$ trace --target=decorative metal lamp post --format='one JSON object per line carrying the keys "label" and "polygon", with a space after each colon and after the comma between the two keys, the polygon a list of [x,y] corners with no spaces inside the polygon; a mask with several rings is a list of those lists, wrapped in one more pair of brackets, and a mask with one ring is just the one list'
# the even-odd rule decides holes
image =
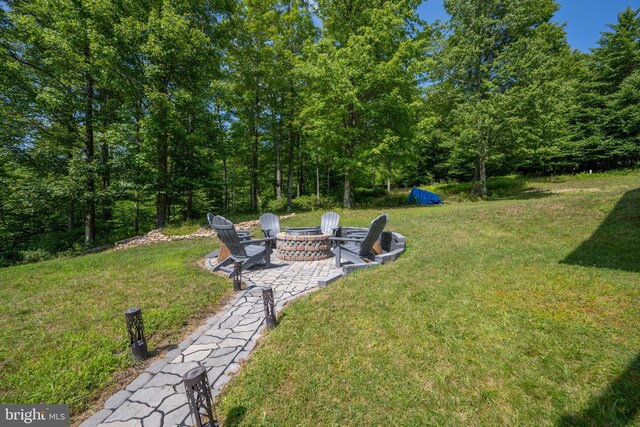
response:
{"label": "decorative metal lamp post", "polygon": [[144,328],[141,308],[136,306],[125,310],[125,314],[126,324],[130,340],[130,346],[134,360],[143,360],[148,356],[147,343],[144,334]]}
{"label": "decorative metal lamp post", "polygon": [[241,280],[242,268],[242,261],[236,260],[234,260],[234,270],[233,287],[234,291],[240,291],[242,282]]}
{"label": "decorative metal lamp post", "polygon": [[183,380],[191,413],[195,421],[195,426],[200,427],[218,427],[218,422],[214,415],[211,392],[207,376],[206,370],[203,366],[199,366],[183,374]]}
{"label": "decorative metal lamp post", "polygon": [[273,288],[269,287],[262,290],[262,294],[264,306],[266,324],[269,329],[272,329],[276,327],[276,318],[273,292]]}

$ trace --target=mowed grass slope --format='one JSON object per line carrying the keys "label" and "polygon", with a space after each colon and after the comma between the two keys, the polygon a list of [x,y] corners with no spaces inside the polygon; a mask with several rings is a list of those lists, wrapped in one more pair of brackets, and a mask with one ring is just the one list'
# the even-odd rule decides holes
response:
{"label": "mowed grass slope", "polygon": [[105,387],[116,387],[119,382],[125,385],[135,378],[135,373],[119,374],[133,365],[129,350],[123,311],[134,305],[141,305],[150,351],[157,351],[167,346],[176,345],[185,333],[190,333],[187,323],[214,311],[222,299],[232,291],[228,282],[199,268],[196,263],[215,246],[212,239],[159,244],[74,258],[59,259],[29,265],[0,269],[0,403],[70,403],[72,414],[78,414],[87,408]]}
{"label": "mowed grass slope", "polygon": [[[326,289],[289,305],[277,328],[268,335],[219,400],[218,414],[230,425],[640,425],[640,175],[554,180],[527,185],[522,194],[506,200],[452,204],[434,208],[408,207],[388,210],[391,229],[406,235],[409,249],[396,263],[350,275]],[[342,212],[344,224],[366,225],[378,212],[367,210]],[[296,217],[295,225],[317,222],[320,212]]]}

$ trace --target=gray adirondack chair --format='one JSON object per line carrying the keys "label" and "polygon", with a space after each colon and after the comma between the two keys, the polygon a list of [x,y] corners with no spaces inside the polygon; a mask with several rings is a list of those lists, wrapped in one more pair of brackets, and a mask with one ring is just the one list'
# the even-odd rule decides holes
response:
{"label": "gray adirondack chair", "polygon": [[366,262],[374,260],[374,256],[372,250],[375,243],[378,240],[388,221],[388,216],[385,214],[379,216],[372,221],[365,236],[363,237],[354,236],[348,237],[333,237],[330,239],[338,244],[332,250],[335,256],[336,262],[336,267],[340,267],[342,258],[355,264]]}
{"label": "gray adirondack chair", "polygon": [[248,240],[241,240],[232,224],[215,224],[214,222],[213,227],[222,243],[227,246],[232,255],[215,266],[213,271],[221,270],[226,272],[230,277],[234,277],[235,273],[234,268],[229,266],[236,261],[241,262],[241,272],[263,261],[264,261],[267,268],[270,267],[270,257],[272,252],[270,243],[275,238],[268,238]]}
{"label": "gray adirondack chair", "polygon": [[339,236],[340,229],[339,224],[340,217],[338,213],[334,212],[328,212],[323,214],[321,218],[321,229],[322,233],[327,235],[334,236]]}
{"label": "gray adirondack chair", "polygon": [[[214,224],[223,225],[233,225],[233,223],[222,216],[213,214],[208,212],[207,217],[208,221],[211,227],[214,228]],[[248,230],[236,230],[240,240],[247,240],[251,239],[251,232]]]}
{"label": "gray adirondack chair", "polygon": [[264,234],[265,238],[270,237],[276,237],[276,233],[280,233],[280,225],[278,216],[271,213],[264,213],[259,217],[260,225],[261,223],[261,228]]}

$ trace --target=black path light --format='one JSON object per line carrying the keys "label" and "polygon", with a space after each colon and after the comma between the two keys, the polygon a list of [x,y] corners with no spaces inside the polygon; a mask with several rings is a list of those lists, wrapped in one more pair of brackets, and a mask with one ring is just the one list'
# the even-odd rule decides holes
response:
{"label": "black path light", "polygon": [[266,324],[269,329],[272,329],[276,327],[276,318],[274,302],[273,288],[269,287],[262,290]]}
{"label": "black path light", "polygon": [[144,334],[144,328],[141,308],[136,306],[125,310],[125,314],[126,324],[130,340],[130,346],[134,360],[143,360],[148,356],[147,343]]}
{"label": "black path light", "polygon": [[199,366],[190,370],[183,375],[183,380],[192,417],[194,418],[196,427],[218,427],[218,422],[214,415],[211,391],[209,385],[205,367]]}
{"label": "black path light", "polygon": [[234,262],[234,268],[233,287],[234,291],[240,291],[242,282],[241,280],[242,270],[242,261],[236,260]]}

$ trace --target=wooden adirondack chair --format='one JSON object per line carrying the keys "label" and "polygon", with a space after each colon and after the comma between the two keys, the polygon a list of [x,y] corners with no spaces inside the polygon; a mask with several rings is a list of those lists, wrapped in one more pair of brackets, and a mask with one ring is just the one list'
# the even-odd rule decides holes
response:
{"label": "wooden adirondack chair", "polygon": [[[224,243],[221,243],[220,249],[217,249],[207,255],[208,258],[217,257],[219,263],[223,262],[226,259],[231,255],[231,253]],[[231,225],[235,227],[233,223],[225,218],[219,215],[214,215],[211,213],[207,213],[207,218],[210,225],[215,231],[214,224],[223,225]],[[246,230],[236,230],[240,240],[242,241],[251,239],[251,235],[250,231]]]}
{"label": "wooden adirondack chair", "polygon": [[264,234],[265,238],[272,237],[276,237],[276,233],[280,233],[281,230],[278,216],[271,213],[265,213],[259,217],[260,225],[261,223],[261,228]]}
{"label": "wooden adirondack chair", "polygon": [[332,236],[339,236],[340,229],[339,224],[340,217],[338,213],[332,212],[328,212],[323,214],[321,218],[321,229],[322,233]]}
{"label": "wooden adirondack chair", "polygon": [[388,221],[388,216],[385,214],[379,216],[372,221],[365,236],[363,237],[333,237],[330,239],[338,244],[332,250],[336,259],[336,267],[340,267],[342,258],[355,264],[357,264],[374,260],[374,255],[372,252],[374,245],[378,240]]}
{"label": "wooden adirondack chair", "polygon": [[229,274],[229,277],[234,277],[235,273],[234,268],[229,267],[233,262],[237,261],[241,262],[241,272],[263,261],[266,267],[270,267],[271,243],[275,238],[268,238],[249,240],[241,240],[232,224],[219,225],[214,223],[214,228],[218,237],[221,241],[229,250],[231,255],[214,267],[213,271],[222,270]]}
{"label": "wooden adirondack chair", "polygon": [[[214,224],[223,225],[233,225],[233,223],[222,216],[213,214],[208,212],[207,217],[208,221],[211,227],[214,228]],[[251,232],[248,230],[236,230],[237,233],[241,240],[247,240],[251,239]]]}

